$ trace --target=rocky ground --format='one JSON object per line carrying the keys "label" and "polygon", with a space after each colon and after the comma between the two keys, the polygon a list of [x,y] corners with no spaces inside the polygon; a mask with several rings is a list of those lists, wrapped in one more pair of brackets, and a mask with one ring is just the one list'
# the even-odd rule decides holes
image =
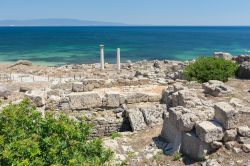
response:
{"label": "rocky ground", "polygon": [[[213,81],[203,84],[195,82],[188,82],[183,78],[182,69],[192,62],[167,61],[145,61],[124,63],[120,71],[116,70],[116,65],[106,64],[103,72],[98,64],[68,65],[56,67],[36,66],[26,61],[20,61],[13,65],[7,64],[0,64],[0,95],[3,106],[10,102],[17,102],[25,97],[29,97],[42,112],[53,110],[59,113],[64,112],[77,121],[84,116],[96,125],[93,135],[104,138],[104,144],[115,152],[115,158],[112,164],[131,165],[199,165],[209,166],[220,165],[250,165],[250,120],[250,80],[232,78],[226,83]],[[181,155],[181,153],[170,153],[176,146],[170,143],[175,141],[174,132],[180,132],[197,134],[198,141],[202,140],[202,143],[217,145],[212,154],[204,154],[202,161],[196,161],[188,155]],[[219,102],[223,102],[222,113],[225,105],[229,107],[229,113],[222,115],[222,119],[215,114]],[[248,76],[248,68],[245,63],[246,56],[236,57],[236,61],[244,61],[241,75]],[[167,121],[173,125],[172,132],[165,128],[167,119],[173,120],[173,114],[178,118],[173,121]],[[218,126],[207,127],[216,118],[222,123]],[[228,58],[228,54],[217,53],[219,57]],[[178,115],[182,121],[180,125],[174,126],[179,120]],[[237,125],[233,126],[235,122],[229,118],[237,120]],[[224,116],[229,116],[225,121]],[[225,126],[230,124],[230,129]],[[190,149],[194,148],[190,143]],[[225,137],[230,140],[225,141]]]}
{"label": "rocky ground", "polygon": [[[171,156],[165,154],[161,147],[164,142],[160,136],[162,128],[162,125],[158,125],[151,128],[147,128],[146,130],[133,133],[134,132],[127,132],[123,133],[120,137],[114,139],[110,137],[105,138],[105,144],[116,152],[118,164],[119,163],[130,165],[153,165],[157,166],[164,165],[220,165],[224,166],[229,165],[237,165],[241,166],[246,165],[246,166],[250,165],[250,154],[243,152],[240,148],[234,149],[232,147],[228,148],[224,147],[224,146],[214,153],[205,157],[204,161],[197,162],[189,158],[190,157],[183,156],[177,160],[175,157],[175,155]],[[239,121],[241,126],[245,125],[250,126],[250,110],[249,112],[250,104],[250,93],[247,91],[250,86],[250,80],[231,79],[226,84],[234,89],[232,94],[228,96],[216,97],[208,95],[206,98],[214,102],[223,101],[229,101],[236,98],[240,99],[240,104],[244,106],[248,112],[243,112],[240,117]],[[205,96],[202,89],[202,85],[198,83],[187,83],[187,86],[191,89],[196,89],[196,92],[201,92],[197,95],[202,98],[205,98]],[[240,147],[239,145],[236,146]]]}

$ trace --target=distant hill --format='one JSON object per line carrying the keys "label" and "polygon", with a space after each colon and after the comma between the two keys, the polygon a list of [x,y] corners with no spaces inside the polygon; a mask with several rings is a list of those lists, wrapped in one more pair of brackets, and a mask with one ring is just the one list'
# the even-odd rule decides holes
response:
{"label": "distant hill", "polygon": [[32,20],[0,20],[0,26],[125,26],[126,24],[121,23],[105,22],[95,21],[91,21],[72,19],[36,19]]}

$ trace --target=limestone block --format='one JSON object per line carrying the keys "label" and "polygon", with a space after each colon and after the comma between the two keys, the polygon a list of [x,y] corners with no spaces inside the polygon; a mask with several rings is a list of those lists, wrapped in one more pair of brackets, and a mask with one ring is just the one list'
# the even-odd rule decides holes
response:
{"label": "limestone block", "polygon": [[69,95],[69,103],[72,110],[77,110],[93,108],[97,108],[102,106],[102,99],[98,93],[92,92],[81,92],[77,93],[73,93]]}
{"label": "limestone block", "polygon": [[138,92],[139,93],[135,92],[136,93],[132,92],[131,93],[127,93],[126,95],[126,99],[125,100],[127,104],[131,104],[143,102],[148,102],[148,96],[147,94]]}
{"label": "limestone block", "polygon": [[178,130],[175,125],[172,124],[169,118],[170,117],[166,117],[164,120],[163,127],[161,133],[161,138],[162,138],[167,142],[172,143],[176,142],[175,141],[176,136],[181,134],[181,131]]}
{"label": "limestone block", "polygon": [[173,92],[171,96],[172,100],[172,106],[174,107],[181,106],[179,100],[179,93],[178,92],[174,92],[174,94]]}
{"label": "limestone block", "polygon": [[199,119],[195,114],[191,113],[188,113],[181,115],[178,121],[177,122],[177,128],[181,131],[188,132],[192,130],[193,130],[193,129],[195,125],[195,121],[196,123]]}
{"label": "limestone block", "polygon": [[8,88],[0,84],[0,97],[8,98],[8,95],[9,97],[12,93]]}
{"label": "limestone block", "polygon": [[242,100],[241,100],[237,98],[231,98],[229,103],[233,106],[236,107],[240,108],[244,105],[242,105]]}
{"label": "limestone block", "polygon": [[184,133],[183,136],[181,150],[182,153],[197,161],[202,160],[203,160],[207,153],[209,153],[211,150],[211,148],[209,144],[202,141],[201,141],[195,133]]}
{"label": "limestone block", "polygon": [[131,128],[132,128],[132,131],[136,131],[143,130],[146,126],[146,124],[144,120],[143,114],[140,110],[136,109],[129,109],[131,110],[127,110],[127,112]]}
{"label": "limestone block", "polygon": [[238,128],[238,132],[241,136],[245,137],[249,137],[250,139],[250,128],[247,126],[241,126],[239,127]]}
{"label": "limestone block", "polygon": [[174,91],[174,92],[181,91],[179,90],[184,90],[186,88],[181,84],[183,83],[178,82],[174,84],[173,83]]}
{"label": "limestone block", "polygon": [[231,150],[236,146],[237,142],[235,141],[228,141],[230,142],[226,142],[225,145],[226,149]]}
{"label": "limestone block", "polygon": [[149,107],[145,108],[142,108],[140,109],[143,114],[146,124],[152,126],[159,123],[159,122],[163,122],[162,121],[163,112],[155,107]]}
{"label": "limestone block", "polygon": [[51,88],[52,89],[58,89],[67,91],[71,91],[72,89],[72,83],[69,82],[55,83],[56,82],[52,83]]}
{"label": "limestone block", "polygon": [[179,107],[173,107],[169,109],[169,119],[172,124],[173,125],[177,127],[177,123],[179,119],[180,119],[182,115],[187,113],[191,112],[190,110],[185,108],[181,106],[177,106]]}
{"label": "limestone block", "polygon": [[225,102],[218,102],[220,103],[216,103],[214,107],[215,109],[215,117],[216,121],[218,121],[226,130],[236,128],[238,124],[239,120],[239,115],[238,111],[233,108],[232,106]]}
{"label": "limestone block", "polygon": [[83,86],[83,90],[84,92],[91,91],[95,88],[94,85],[95,84],[87,84]]}
{"label": "limestone block", "polygon": [[204,90],[204,93],[209,94],[216,97],[221,96],[227,95],[231,93],[232,89],[232,88],[229,87],[224,84],[223,82],[215,80],[210,80],[209,82],[205,83],[204,82],[202,86]]}
{"label": "limestone block", "polygon": [[242,150],[246,153],[250,153],[250,144],[243,144],[242,146]]}
{"label": "limestone block", "polygon": [[182,90],[181,90],[172,94],[172,100],[173,106],[180,106],[189,107],[187,108],[195,107],[197,105],[202,105],[201,101],[193,91],[186,89]]}
{"label": "limestone block", "polygon": [[72,91],[75,92],[83,92],[83,83],[81,82],[75,82],[73,83],[72,84]]}
{"label": "limestone block", "polygon": [[226,130],[224,133],[223,141],[227,142],[230,141],[234,141],[236,138],[237,134],[237,130],[236,129],[232,129],[230,130]]}
{"label": "limestone block", "polygon": [[49,110],[57,110],[59,108],[59,104],[61,99],[59,96],[55,96],[53,95],[49,97],[46,103],[46,108],[44,109]]}
{"label": "limestone block", "polygon": [[155,93],[150,93],[146,94],[148,95],[148,102],[160,102],[160,101],[162,97],[162,95]]}
{"label": "limestone block", "polygon": [[240,143],[246,144],[250,144],[250,138],[246,137],[237,136],[237,141]]}
{"label": "limestone block", "polygon": [[166,106],[172,106],[173,105],[172,102],[172,95],[174,92],[167,89],[164,89],[162,92],[162,102],[166,104],[168,105]]}
{"label": "limestone block", "polygon": [[28,91],[26,94],[26,95],[37,107],[41,107],[45,105],[47,97],[47,93],[45,91],[35,90],[31,90],[33,91]]}
{"label": "limestone block", "polygon": [[224,136],[223,132],[223,128],[222,127],[219,123],[212,121],[202,121],[204,122],[197,123],[195,127],[196,129],[196,133],[201,140],[202,141],[208,143],[210,143],[214,141],[218,141],[222,140],[223,136]]}
{"label": "limestone block", "polygon": [[210,144],[213,149],[218,149],[222,147],[223,145],[223,143],[218,141],[214,141]]}
{"label": "limestone block", "polygon": [[120,106],[120,96],[119,92],[107,92],[105,95],[107,99],[106,101],[107,105],[107,107],[110,107],[115,108]]}

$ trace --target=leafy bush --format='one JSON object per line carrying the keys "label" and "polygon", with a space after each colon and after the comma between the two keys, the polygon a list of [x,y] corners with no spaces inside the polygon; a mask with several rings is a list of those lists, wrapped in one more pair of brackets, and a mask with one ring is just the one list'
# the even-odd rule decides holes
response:
{"label": "leafy bush", "polygon": [[118,138],[122,136],[121,133],[115,132],[114,131],[111,135],[112,140],[113,139]]}
{"label": "leafy bush", "polygon": [[184,75],[187,80],[192,81],[206,82],[210,80],[219,80],[224,82],[228,81],[228,78],[234,76],[235,76],[236,73],[238,68],[238,65],[230,61],[226,60],[222,58],[206,57],[200,57],[192,64],[188,66],[184,69]]}
{"label": "leafy bush", "polygon": [[173,155],[173,161],[177,161],[181,159],[182,158],[182,154],[178,152],[175,152]]}
{"label": "leafy bush", "polygon": [[15,105],[11,104],[5,108],[3,110],[0,114],[0,164],[5,166],[14,165],[24,166],[29,165],[44,166],[54,165],[58,166],[67,165],[102,165],[111,159],[112,155],[111,151],[104,148],[100,139],[89,140],[89,135],[90,135],[92,126],[84,121],[80,123],[70,119],[65,115],[60,115],[56,116],[51,113],[46,113],[45,118],[41,118],[41,113],[37,112],[35,107],[31,106],[28,100],[26,98],[22,103]]}

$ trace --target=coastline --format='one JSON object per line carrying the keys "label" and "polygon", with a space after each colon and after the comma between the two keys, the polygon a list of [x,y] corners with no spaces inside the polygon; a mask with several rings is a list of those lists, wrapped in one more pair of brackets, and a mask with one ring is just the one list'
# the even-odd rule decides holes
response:
{"label": "coastline", "polygon": [[179,60],[191,60],[199,56],[209,56],[214,52],[222,50],[236,55],[247,54],[250,49],[249,44],[250,28],[231,28],[193,27],[105,27],[55,27],[37,27],[21,28],[18,27],[14,28],[0,28],[0,56],[2,61],[16,61],[19,59],[28,59],[36,64],[57,66],[62,64],[68,64],[99,63],[99,44],[105,44],[105,61],[111,63],[116,62],[116,48],[121,48],[121,61],[125,62],[128,60],[134,61],[146,59],[150,60],[157,59],[162,60],[166,59]]}

